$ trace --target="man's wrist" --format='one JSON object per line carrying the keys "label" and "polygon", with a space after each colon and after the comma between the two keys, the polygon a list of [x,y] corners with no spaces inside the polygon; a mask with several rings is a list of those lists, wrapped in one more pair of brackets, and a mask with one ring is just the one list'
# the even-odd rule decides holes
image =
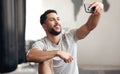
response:
{"label": "man's wrist", "polygon": [[60,50],[56,50],[56,56],[59,56],[61,51]]}

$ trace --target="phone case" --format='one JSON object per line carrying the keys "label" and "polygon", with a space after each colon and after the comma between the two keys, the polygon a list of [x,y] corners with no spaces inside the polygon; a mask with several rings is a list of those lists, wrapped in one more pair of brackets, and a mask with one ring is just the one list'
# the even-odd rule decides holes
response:
{"label": "phone case", "polygon": [[95,9],[95,7],[94,7],[90,9],[89,8],[90,4],[89,3],[85,3],[84,6],[86,14],[87,13],[93,13]]}

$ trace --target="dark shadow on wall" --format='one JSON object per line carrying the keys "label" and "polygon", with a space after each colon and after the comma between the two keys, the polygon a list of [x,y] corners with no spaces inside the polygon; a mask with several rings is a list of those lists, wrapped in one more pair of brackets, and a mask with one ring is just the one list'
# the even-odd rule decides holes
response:
{"label": "dark shadow on wall", "polygon": [[74,20],[76,21],[77,20],[77,16],[80,10],[81,5],[82,7],[83,0],[72,0],[72,2],[74,6]]}
{"label": "dark shadow on wall", "polygon": [[110,5],[108,1],[109,0],[102,0],[102,1],[104,5],[104,10],[106,13],[109,9]]}
{"label": "dark shadow on wall", "polygon": [[[77,16],[80,11],[80,7],[81,7],[84,1],[85,0],[72,0],[72,2],[74,6],[74,20],[76,21],[77,20]],[[102,0],[102,1],[104,5],[104,10],[106,13],[109,9],[110,7],[110,5],[108,1],[109,0]]]}

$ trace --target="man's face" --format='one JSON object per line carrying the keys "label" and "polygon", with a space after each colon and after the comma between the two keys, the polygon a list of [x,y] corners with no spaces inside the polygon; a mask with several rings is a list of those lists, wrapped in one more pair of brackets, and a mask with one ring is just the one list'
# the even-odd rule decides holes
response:
{"label": "man's face", "polygon": [[49,13],[47,16],[47,18],[45,22],[46,28],[46,29],[50,34],[55,35],[59,35],[61,32],[61,27],[60,23],[61,25],[60,20],[57,14],[55,13]]}

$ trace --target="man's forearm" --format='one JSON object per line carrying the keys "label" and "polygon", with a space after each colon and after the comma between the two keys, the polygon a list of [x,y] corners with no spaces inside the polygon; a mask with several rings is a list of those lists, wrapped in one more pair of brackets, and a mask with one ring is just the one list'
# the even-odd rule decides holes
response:
{"label": "man's forearm", "polygon": [[92,30],[98,25],[100,18],[101,15],[97,15],[91,14],[86,24],[86,25],[89,31],[90,30],[91,31]]}
{"label": "man's forearm", "polygon": [[31,49],[28,53],[26,57],[27,59],[27,61],[32,62],[43,62],[53,58],[57,56],[64,60],[65,64],[66,63],[72,62],[73,58],[71,54],[67,52],[59,50],[43,51],[36,48],[32,48],[34,49]]}
{"label": "man's forearm", "polygon": [[100,2],[94,2],[90,3],[90,5],[89,9],[93,8],[94,6],[95,8],[95,10],[94,11],[89,18],[86,24],[86,25],[89,31],[90,30],[91,31],[92,30],[97,26],[100,19],[101,15],[103,12],[104,7],[102,3]]}
{"label": "man's forearm", "polygon": [[77,29],[76,34],[79,39],[82,39],[86,37],[90,32],[92,30],[96,27],[99,21],[100,17],[100,15],[94,15],[92,14],[89,18],[86,24],[85,24],[79,28]]}
{"label": "man's forearm", "polygon": [[27,61],[32,62],[43,62],[52,58],[56,56],[57,56],[57,54],[58,50],[46,51],[42,51],[35,48],[34,48],[30,50],[27,55]]}

